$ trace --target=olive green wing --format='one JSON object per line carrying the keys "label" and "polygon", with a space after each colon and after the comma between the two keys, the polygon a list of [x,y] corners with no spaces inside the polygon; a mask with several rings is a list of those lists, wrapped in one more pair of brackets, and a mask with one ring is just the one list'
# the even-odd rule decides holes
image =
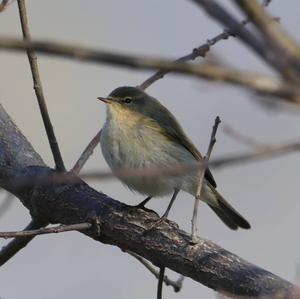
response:
{"label": "olive green wing", "polygon": [[[203,157],[198,150],[194,145],[191,140],[187,137],[182,128],[168,109],[161,105],[160,104],[160,108],[155,110],[155,112],[151,117],[154,121],[158,122],[158,119],[160,125],[163,129],[163,133],[167,136],[175,141],[175,142],[180,144],[190,152],[195,158],[195,159],[200,161]],[[216,189],[217,185],[210,170],[207,168],[205,172],[205,179]]]}

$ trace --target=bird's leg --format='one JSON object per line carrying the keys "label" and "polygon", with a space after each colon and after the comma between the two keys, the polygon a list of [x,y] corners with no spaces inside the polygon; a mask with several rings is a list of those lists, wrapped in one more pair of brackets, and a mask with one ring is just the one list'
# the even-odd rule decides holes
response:
{"label": "bird's leg", "polygon": [[170,210],[179,192],[179,190],[177,189],[175,189],[171,199],[168,206],[166,210],[162,216],[161,219],[165,218],[163,219],[167,218]]}
{"label": "bird's leg", "polygon": [[128,210],[132,212],[136,210],[137,209],[141,209],[147,212],[151,212],[157,214],[156,212],[152,210],[145,207],[145,204],[149,202],[150,201],[152,197],[150,196],[148,196],[148,197],[138,204],[133,206],[129,206],[128,209]]}
{"label": "bird's leg", "polygon": [[161,216],[159,220],[158,220],[152,225],[150,229],[152,229],[160,224],[166,219],[167,219],[169,212],[179,192],[179,189],[174,189],[174,192],[167,208],[163,215]]}
{"label": "bird's leg", "polygon": [[148,197],[138,204],[139,205],[134,206],[134,207],[143,209],[144,207],[145,209],[145,205],[151,200],[152,196],[148,196]]}

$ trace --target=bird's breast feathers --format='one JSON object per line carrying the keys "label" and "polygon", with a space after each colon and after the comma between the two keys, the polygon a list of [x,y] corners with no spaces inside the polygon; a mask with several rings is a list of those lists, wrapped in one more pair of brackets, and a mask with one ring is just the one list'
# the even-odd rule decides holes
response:
{"label": "bird's breast feathers", "polygon": [[[167,166],[195,160],[192,154],[183,147],[179,146],[169,139],[163,133],[161,128],[149,118],[144,117],[130,113],[130,117],[124,120],[125,114],[121,115],[118,112],[118,115],[110,115],[107,120],[103,128],[101,135],[101,146],[104,157],[112,170],[120,168],[139,168],[155,166]],[[173,178],[161,177],[142,177],[120,178],[128,187],[146,195],[161,195],[169,193],[173,191],[175,187],[182,187],[180,186],[182,180]]]}

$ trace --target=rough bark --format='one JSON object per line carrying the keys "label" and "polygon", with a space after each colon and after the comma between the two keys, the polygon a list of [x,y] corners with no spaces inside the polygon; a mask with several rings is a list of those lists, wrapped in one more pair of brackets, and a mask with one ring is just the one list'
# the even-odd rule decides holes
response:
{"label": "rough bark", "polygon": [[75,175],[76,181],[59,184],[50,184],[37,186],[33,183],[21,186],[15,182],[25,179],[53,174],[54,170],[46,166],[41,158],[11,120],[1,105],[0,107],[0,185],[17,196],[36,219],[52,223],[71,224],[90,221],[94,224],[93,228],[83,233],[100,242],[117,246],[122,249],[131,251],[144,257],[157,266],[165,266],[175,271],[191,278],[213,289],[231,296],[249,296],[254,297],[274,295],[284,298],[290,298],[294,288],[292,284],[271,273],[252,264],[227,251],[210,241],[199,238],[198,245],[190,245],[190,235],[179,229],[176,223],[167,221],[151,229],[152,224],[159,219],[157,214],[148,210],[134,209],[104,194],[93,189]]}

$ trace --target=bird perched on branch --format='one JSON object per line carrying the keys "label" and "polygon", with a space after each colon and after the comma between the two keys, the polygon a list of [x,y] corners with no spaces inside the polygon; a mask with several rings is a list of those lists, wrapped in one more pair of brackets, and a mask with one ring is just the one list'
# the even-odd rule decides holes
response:
{"label": "bird perched on branch", "polygon": [[[117,170],[124,169],[139,169],[149,167],[160,167],[172,166],[184,163],[193,163],[203,159],[200,153],[187,136],[171,112],[157,100],[136,87],[119,87],[111,92],[108,97],[97,98],[107,104],[107,112],[106,121],[103,127],[100,140],[102,152],[106,161],[112,170],[118,176]],[[194,171],[189,173],[166,175],[148,176],[142,174],[138,176],[119,176],[120,180],[132,190],[148,196],[138,207],[143,207],[151,198],[173,193],[172,198],[166,211],[162,217],[167,217],[170,209],[179,191],[182,190],[195,196],[199,180],[199,171]],[[250,225],[216,190],[216,183],[209,169],[206,169],[201,194],[201,198],[220,218],[228,227],[235,230],[239,228],[249,229]]]}

